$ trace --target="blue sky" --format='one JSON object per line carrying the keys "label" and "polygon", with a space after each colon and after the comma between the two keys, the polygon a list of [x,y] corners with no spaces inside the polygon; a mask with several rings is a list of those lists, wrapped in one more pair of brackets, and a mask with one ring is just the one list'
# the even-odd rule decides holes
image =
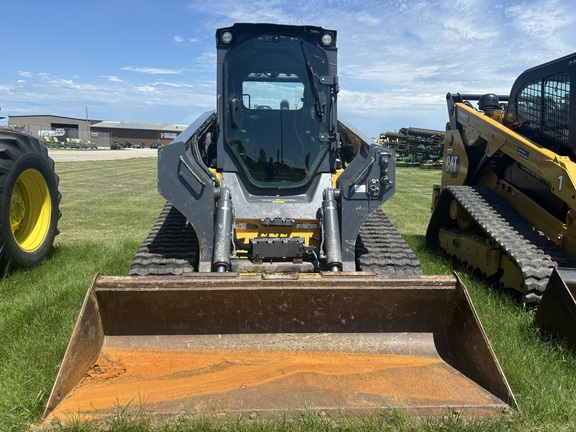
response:
{"label": "blue sky", "polygon": [[59,1],[22,0],[4,2],[0,8],[2,55],[0,62],[0,116],[48,114],[84,118],[104,120],[188,124],[203,112],[214,108],[216,99],[215,30],[239,22],[262,22],[315,25],[338,30],[340,92],[339,97],[339,114],[370,136],[404,127],[443,129],[447,120],[445,94],[449,91],[508,94],[515,78],[527,68],[576,52],[576,2],[553,0],[454,0],[448,1],[388,0],[250,0],[166,0],[91,0]]}

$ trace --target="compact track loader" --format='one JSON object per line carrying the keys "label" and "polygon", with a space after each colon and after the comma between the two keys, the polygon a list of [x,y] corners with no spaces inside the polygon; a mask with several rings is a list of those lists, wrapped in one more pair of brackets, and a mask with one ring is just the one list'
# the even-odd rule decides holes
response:
{"label": "compact track loader", "polygon": [[217,30],[217,110],[203,115],[169,145],[158,150],[158,190],[168,201],[156,224],[133,260],[128,277],[96,277],[87,295],[44,415],[45,420],[96,417],[133,406],[147,413],[167,416],[188,413],[271,415],[292,411],[317,410],[335,413],[369,414],[393,407],[412,412],[445,414],[455,410],[470,416],[494,415],[517,405],[461,282],[454,276],[424,276],[416,258],[380,208],[395,191],[394,151],[378,146],[337,116],[336,32],[318,27],[259,24],[239,24]]}
{"label": "compact track loader", "polygon": [[[523,303],[542,304],[536,315],[537,323],[571,341],[576,341],[576,306],[574,302],[571,269],[575,268],[576,242],[576,94],[573,89],[576,84],[576,53],[527,70],[518,77],[512,88],[510,96],[455,94],[447,94],[449,118],[445,140],[442,184],[434,188],[431,220],[427,231],[427,246],[442,250],[506,288],[517,290],[521,294]],[[478,110],[471,105],[471,100],[478,100]]]}

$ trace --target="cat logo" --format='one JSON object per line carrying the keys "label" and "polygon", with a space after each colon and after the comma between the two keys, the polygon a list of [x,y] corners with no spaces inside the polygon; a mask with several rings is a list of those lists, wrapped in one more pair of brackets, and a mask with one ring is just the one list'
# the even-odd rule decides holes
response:
{"label": "cat logo", "polygon": [[460,169],[460,165],[459,156],[457,155],[449,155],[446,157],[445,168],[445,172],[450,174],[453,178],[457,177],[458,174]]}

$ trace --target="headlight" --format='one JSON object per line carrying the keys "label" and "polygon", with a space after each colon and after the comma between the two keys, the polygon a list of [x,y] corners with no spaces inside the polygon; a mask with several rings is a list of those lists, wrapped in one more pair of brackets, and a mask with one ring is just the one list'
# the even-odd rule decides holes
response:
{"label": "headlight", "polygon": [[322,45],[327,46],[331,46],[333,42],[333,38],[331,34],[327,33],[326,33],[322,36],[321,41]]}
{"label": "headlight", "polygon": [[225,44],[229,44],[232,42],[233,36],[231,32],[229,31],[224,31],[221,35],[221,42]]}

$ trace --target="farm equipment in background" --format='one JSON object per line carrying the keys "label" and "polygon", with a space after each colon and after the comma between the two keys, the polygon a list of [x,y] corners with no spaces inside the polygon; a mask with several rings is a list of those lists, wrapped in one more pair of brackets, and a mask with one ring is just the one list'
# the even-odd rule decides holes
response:
{"label": "farm equipment in background", "polygon": [[463,284],[454,276],[423,276],[418,260],[380,208],[395,191],[395,152],[371,141],[337,116],[336,32],[319,27],[260,24],[239,24],[217,30],[217,110],[205,113],[169,145],[158,149],[158,189],[168,202],[125,277],[96,277],[88,292],[44,414],[44,421],[110,415],[116,407],[133,405],[148,414],[188,412],[269,415],[318,409],[330,413],[374,413],[387,408],[403,408],[412,413],[441,414],[455,408],[471,416],[497,415],[517,404],[483,331]]}
{"label": "farm equipment in background", "polygon": [[54,162],[48,155],[47,149],[37,139],[10,126],[1,126],[0,131],[0,277],[7,277],[14,269],[32,267],[40,263],[52,251],[55,237],[59,232],[57,227],[61,214],[59,208],[61,195],[58,189],[59,178],[54,169]]}
{"label": "farm equipment in background", "polygon": [[113,150],[124,150],[125,147],[122,145],[117,141],[113,141],[110,146],[110,149]]}
{"label": "farm equipment in background", "polygon": [[390,131],[380,134],[379,141],[380,144],[395,151],[396,157],[396,166],[417,166],[425,168],[438,168],[442,166],[442,151],[444,143],[444,132],[436,130],[408,127],[410,128],[402,128],[398,131]]}
{"label": "farm equipment in background", "polygon": [[[444,149],[444,163],[441,185],[434,187],[431,219],[427,232],[427,246],[433,249],[440,249],[503,287],[519,291],[525,304],[542,302],[535,319],[544,328],[572,341],[576,341],[576,305],[574,298],[572,269],[576,252],[576,91],[576,53],[525,71],[519,76],[512,87],[510,96],[447,94],[449,120]],[[478,111],[473,107],[469,100],[478,100]],[[501,105],[501,101],[509,102],[505,111]],[[569,267],[564,271],[556,267]],[[554,279],[549,279],[554,269]]]}
{"label": "farm equipment in background", "polygon": [[90,140],[86,141],[76,138],[66,138],[61,140],[56,136],[43,135],[41,138],[41,143],[45,146],[50,149],[96,149],[97,145],[91,142]]}

